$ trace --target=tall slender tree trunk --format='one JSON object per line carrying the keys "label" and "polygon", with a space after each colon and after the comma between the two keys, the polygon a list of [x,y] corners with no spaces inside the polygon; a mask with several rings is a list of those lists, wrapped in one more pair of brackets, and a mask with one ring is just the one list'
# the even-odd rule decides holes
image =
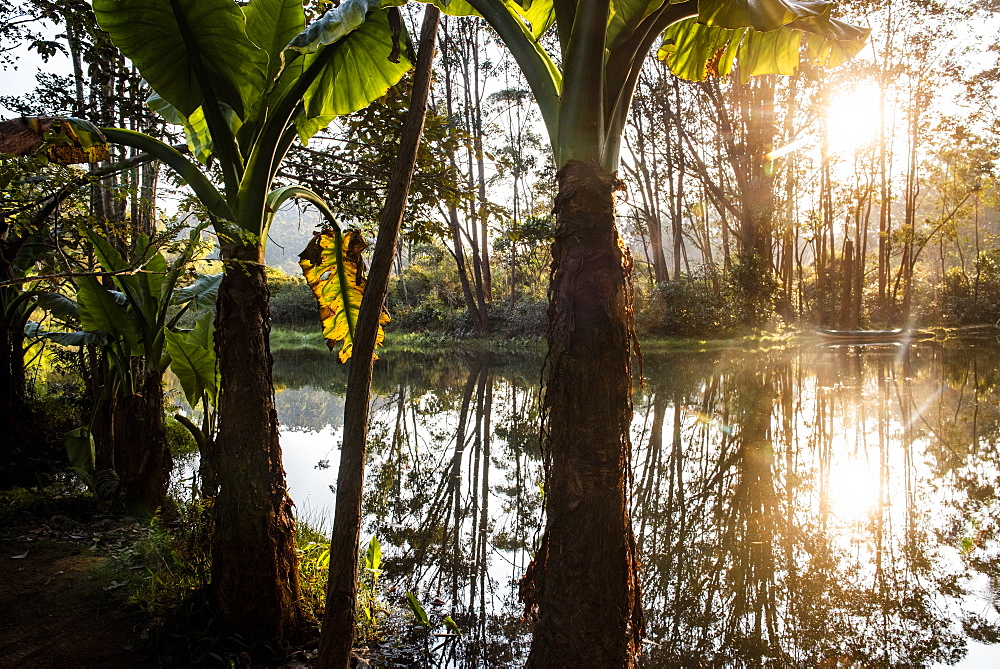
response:
{"label": "tall slender tree trunk", "polygon": [[297,623],[299,594],[292,505],[286,489],[272,385],[272,358],[269,347],[269,297],[261,246],[228,246],[223,248],[224,275],[218,294],[216,320],[216,347],[221,385],[218,413],[220,419],[218,435],[211,446],[218,487],[214,508],[215,534],[212,549],[212,584],[214,600],[224,620],[264,640],[281,640]]}
{"label": "tall slender tree trunk", "polygon": [[[20,323],[0,321],[0,432],[3,436],[4,445],[0,451],[0,468],[9,465],[21,449],[24,400],[27,392],[24,365],[23,331],[18,327]],[[0,233],[0,240],[3,244],[0,248],[0,281],[11,281],[16,279],[12,261],[18,245],[7,242],[9,227],[5,227]],[[0,311],[10,301],[14,300],[21,291],[15,286],[0,288]]]}
{"label": "tall slender tree trunk", "polygon": [[844,328],[851,328],[851,306],[853,302],[853,293],[854,265],[855,261],[854,256],[854,242],[848,238],[845,242],[841,276],[841,296],[840,315],[837,323]]}
{"label": "tall slender tree trunk", "polygon": [[547,416],[546,528],[541,545],[521,585],[521,598],[528,606],[537,605],[537,619],[528,667],[633,667],[643,624],[636,567],[635,542],[628,513],[626,476],[630,468],[631,369],[630,360],[631,261],[616,230],[613,193],[620,182],[594,165],[572,160],[558,172],[557,223],[549,298],[549,364],[543,406]]}
{"label": "tall slender tree trunk", "polygon": [[436,7],[428,5],[425,10],[409,107],[400,136],[400,145],[387,190],[387,199],[381,213],[378,235],[364,297],[359,308],[344,411],[344,428],[333,531],[330,548],[330,568],[325,612],[316,667],[348,669],[356,622],[357,592],[356,587],[371,383],[376,334],[387,291],[389,275],[415,165],[426,113],[434,46],[440,15]]}

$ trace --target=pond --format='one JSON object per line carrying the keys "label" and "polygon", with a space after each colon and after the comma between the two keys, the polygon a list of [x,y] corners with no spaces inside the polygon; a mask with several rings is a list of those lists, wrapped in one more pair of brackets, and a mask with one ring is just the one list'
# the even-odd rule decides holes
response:
{"label": "pond", "polygon": [[[644,384],[636,384],[631,508],[641,559],[646,622],[643,666],[812,666],[816,665],[919,666],[1000,662],[992,644],[1000,639],[1000,567],[998,438],[1000,434],[1000,346],[983,345],[802,346],[752,351],[740,349],[644,355]],[[537,438],[540,356],[505,357],[455,352],[444,355],[388,354],[376,365],[363,532],[379,537],[385,554],[385,581],[397,594],[413,590],[436,620],[450,613],[463,632],[458,640],[433,637],[434,663],[444,666],[514,666],[523,660],[529,638],[516,591],[541,528],[543,465]],[[300,515],[328,527],[333,507],[346,375],[328,352],[305,350],[275,354],[276,393],[289,484]]]}

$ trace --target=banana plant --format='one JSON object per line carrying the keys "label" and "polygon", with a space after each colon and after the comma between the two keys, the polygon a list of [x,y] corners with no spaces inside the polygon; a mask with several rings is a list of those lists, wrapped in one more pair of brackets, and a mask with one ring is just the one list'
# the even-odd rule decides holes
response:
{"label": "banana plant", "polygon": [[217,488],[216,468],[213,450],[209,447],[217,426],[218,373],[214,344],[214,332],[213,313],[207,310],[190,331],[167,331],[166,336],[166,347],[171,360],[170,368],[178,378],[189,405],[194,409],[201,405],[202,419],[200,426],[181,413],[175,414],[175,419],[187,428],[197,443],[201,455],[199,465],[202,495],[206,498],[214,498]]}
{"label": "banana plant", "polygon": [[528,666],[633,666],[639,651],[643,624],[635,542],[629,518],[628,481],[630,462],[632,306],[631,260],[616,228],[614,193],[622,187],[617,175],[622,136],[638,75],[657,41],[660,56],[675,73],[695,80],[737,71],[742,76],[793,73],[802,53],[820,66],[835,66],[861,50],[869,31],[832,19],[833,3],[817,0],[434,0],[446,14],[480,15],[494,28],[526,77],[546,127],[557,165],[556,227],[550,289],[547,372],[544,401],[546,451],[549,455],[546,483],[547,521],[540,545],[520,588],[521,599],[537,616]]}
{"label": "banana plant", "polygon": [[[45,331],[39,322],[29,321],[23,330],[27,336],[52,340],[65,346],[98,345],[104,353],[102,399],[111,405],[111,430],[102,436],[110,442],[97,444],[117,475],[125,502],[152,511],[164,503],[172,464],[163,423],[162,375],[171,362],[166,339],[181,317],[192,307],[204,309],[213,303],[222,276],[216,275],[201,276],[187,288],[177,289],[178,282],[204,246],[202,235],[207,223],[193,228],[170,262],[147,235],[139,235],[130,258],[126,258],[105,239],[92,230],[84,230],[103,271],[112,277],[115,290],[107,288],[95,276],[81,276],[76,278],[76,302],[62,295],[47,296],[38,302],[54,316],[78,321],[80,330],[73,332]],[[68,435],[68,444],[80,435]]]}
{"label": "banana plant", "polygon": [[315,204],[332,227],[337,226],[327,205],[312,192],[300,187],[272,190],[272,182],[285,155],[296,139],[305,142],[337,116],[356,111],[385,93],[410,67],[408,41],[398,11],[375,0],[346,0],[307,26],[301,0],[117,0],[94,0],[95,15],[115,46],[133,63],[154,91],[148,103],[169,122],[183,126],[194,160],[218,166],[218,187],[206,169],[157,140],[125,129],[101,128],[107,140],[147,152],[173,169],[192,189],[220,238],[224,269],[217,305],[215,344],[219,370],[218,431],[210,446],[216,466],[215,533],[212,552],[212,594],[221,617],[249,637],[280,639],[296,624],[298,593],[292,511],[285,484],[274,405],[269,348],[268,297],[263,261],[268,229],[279,206],[293,197]]}

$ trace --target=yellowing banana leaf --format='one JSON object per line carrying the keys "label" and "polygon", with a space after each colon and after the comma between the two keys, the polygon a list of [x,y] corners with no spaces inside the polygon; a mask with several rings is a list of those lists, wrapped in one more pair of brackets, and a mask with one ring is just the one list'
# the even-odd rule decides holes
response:
{"label": "yellowing banana leaf", "polygon": [[763,74],[794,74],[803,55],[802,44],[806,44],[804,55],[820,67],[834,67],[846,61],[864,47],[869,33],[868,29],[855,26],[821,15],[807,17],[763,33],[751,27],[731,29],[705,25],[697,16],[682,20],[670,26],[663,35],[663,43],[657,54],[675,75],[688,80],[699,81],[715,76],[725,76],[732,71],[735,63],[739,63],[740,77],[745,82],[752,76]]}
{"label": "yellowing banana leaf", "polygon": [[[330,350],[343,342],[337,358],[344,364],[352,355],[354,336],[358,313],[365,288],[364,267],[361,255],[366,246],[359,231],[351,230],[342,234],[330,229],[317,233],[300,256],[300,266],[307,282],[316,296],[319,304],[319,314],[324,337]],[[376,347],[382,343],[384,336],[382,326],[389,322],[389,315],[384,310],[380,316],[376,342]]]}
{"label": "yellowing banana leaf", "polygon": [[28,155],[44,147],[49,160],[57,164],[94,163],[109,159],[107,141],[98,129],[88,122],[70,117],[23,117],[0,122],[0,154]]}

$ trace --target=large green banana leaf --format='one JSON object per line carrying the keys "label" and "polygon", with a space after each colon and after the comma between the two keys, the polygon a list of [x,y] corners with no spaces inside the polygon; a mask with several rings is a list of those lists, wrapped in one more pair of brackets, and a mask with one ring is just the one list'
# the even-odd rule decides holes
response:
{"label": "large green banana leaf", "polygon": [[80,322],[82,329],[89,332],[100,331],[119,337],[134,351],[138,348],[139,340],[134,321],[126,309],[94,276],[79,277],[77,284]]}
{"label": "large green banana leaf", "polygon": [[706,25],[733,29],[749,27],[761,32],[772,31],[799,19],[829,13],[834,4],[828,0],[698,0],[698,21]]}
{"label": "large green banana leaf", "polygon": [[114,43],[135,65],[153,90],[185,116],[190,117],[203,103],[215,101],[228,105],[241,118],[260,96],[267,70],[267,51],[252,42],[247,34],[246,18],[241,7],[231,0],[94,0],[94,10],[101,28],[110,34]]}
{"label": "large green banana leaf", "polygon": [[177,305],[187,304],[195,312],[206,310],[214,307],[223,275],[222,273],[208,275],[201,275],[190,285],[184,288],[178,289],[173,293],[172,304]]}
{"label": "large green banana leaf", "polygon": [[189,404],[193,407],[206,396],[212,406],[216,403],[218,385],[216,359],[214,351],[214,314],[206,313],[198,321],[194,329],[188,333],[166,332],[166,346],[170,359],[170,368],[178,378]]}
{"label": "large green banana leaf", "polygon": [[[351,113],[363,108],[386,93],[411,67],[411,63],[399,47],[399,40],[406,40],[405,34],[395,35],[389,23],[387,11],[375,11],[356,27],[346,32],[368,0],[348,0],[340,6],[346,24],[315,31],[321,40],[336,39],[335,52],[331,60],[304,95],[304,113],[296,117],[296,126],[301,140],[305,143],[317,132],[327,126],[335,117]],[[303,44],[297,39],[289,48],[305,51],[303,68],[307,68],[318,55],[312,43]],[[355,15],[350,12],[350,2],[356,5]],[[326,23],[322,20],[314,23],[303,35],[318,23]],[[395,52],[397,63],[389,59]],[[333,10],[325,16],[334,15]]]}
{"label": "large green banana leaf", "polygon": [[264,50],[267,56],[266,85],[269,89],[285,64],[283,53],[290,43],[305,30],[305,15],[301,0],[254,0],[243,9],[246,16],[246,29],[248,38],[256,45]]}
{"label": "large green banana leaf", "polygon": [[[124,54],[133,60],[154,91],[146,102],[170,124],[183,125],[190,152],[204,164],[215,146],[205,115],[204,104],[212,104],[212,96],[246,156],[260,126],[325,47],[337,50],[304,96],[302,112],[294,120],[303,143],[338,116],[359,110],[385,93],[410,67],[410,61],[399,50],[399,40],[406,40],[405,30],[395,35],[378,0],[346,0],[306,27],[302,4],[294,0],[253,0],[241,10],[232,0],[211,0],[205,3],[164,4],[171,14],[159,13],[167,28],[153,31],[148,22],[134,24],[125,20],[135,9],[136,0],[94,0],[103,24]],[[205,22],[208,15],[222,39],[213,39],[210,32],[197,31],[185,41],[179,26]],[[174,48],[186,53],[177,68],[162,71]],[[247,71],[233,74],[231,65],[248,58]],[[208,91],[200,83],[209,82]]]}
{"label": "large green banana leaf", "polygon": [[189,116],[185,116],[158,94],[154,90],[146,100],[148,106],[170,124],[183,126],[185,134],[186,143],[191,154],[201,163],[206,164],[213,151],[213,142],[204,113],[204,107],[200,106]]}

